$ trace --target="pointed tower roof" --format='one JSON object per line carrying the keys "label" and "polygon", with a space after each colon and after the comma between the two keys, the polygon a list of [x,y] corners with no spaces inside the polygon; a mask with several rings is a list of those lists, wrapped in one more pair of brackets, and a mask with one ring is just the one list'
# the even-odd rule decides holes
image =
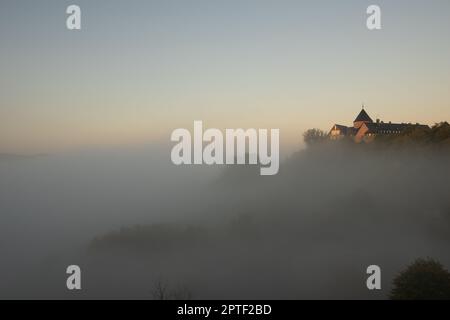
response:
{"label": "pointed tower roof", "polygon": [[354,121],[355,122],[373,122],[373,121],[364,109],[364,105],[361,111],[358,115]]}

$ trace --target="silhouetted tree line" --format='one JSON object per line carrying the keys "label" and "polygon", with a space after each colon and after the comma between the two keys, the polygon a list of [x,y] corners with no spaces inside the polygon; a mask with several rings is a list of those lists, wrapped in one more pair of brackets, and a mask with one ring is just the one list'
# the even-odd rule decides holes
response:
{"label": "silhouetted tree line", "polygon": [[303,133],[303,138],[305,143],[309,146],[328,141],[328,135],[325,131],[315,128],[311,129],[309,129]]}

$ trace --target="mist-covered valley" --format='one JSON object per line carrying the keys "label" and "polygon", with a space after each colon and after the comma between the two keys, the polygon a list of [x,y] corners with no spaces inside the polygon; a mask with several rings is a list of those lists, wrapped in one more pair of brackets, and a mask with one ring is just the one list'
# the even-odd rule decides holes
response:
{"label": "mist-covered valley", "polygon": [[[40,156],[22,159],[3,156],[0,162],[0,208],[1,298],[127,298],[150,299],[172,298],[191,299],[383,299],[388,297],[392,279],[401,269],[419,257],[432,257],[450,267],[450,204],[448,183],[450,176],[448,148],[432,148],[367,146],[336,142],[311,146],[292,155],[281,163],[277,176],[259,176],[259,166],[174,166],[170,161],[170,148],[163,146],[129,147]],[[72,264],[80,265],[82,272],[82,291],[75,292],[66,289],[66,267]],[[366,268],[374,263],[382,269],[382,291],[369,291],[366,286]]]}

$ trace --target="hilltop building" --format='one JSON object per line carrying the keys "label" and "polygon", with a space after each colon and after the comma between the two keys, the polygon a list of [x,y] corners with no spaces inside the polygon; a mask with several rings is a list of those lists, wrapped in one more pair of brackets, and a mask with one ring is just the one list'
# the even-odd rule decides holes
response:
{"label": "hilltop building", "polygon": [[426,125],[406,123],[394,123],[390,122],[386,123],[378,119],[374,122],[365,110],[363,106],[360,112],[353,122],[353,126],[349,127],[343,125],[335,124],[330,131],[329,134],[330,139],[337,140],[343,137],[353,137],[356,142],[370,142],[376,135],[394,134],[398,134],[407,129],[413,127],[422,127],[429,128]]}

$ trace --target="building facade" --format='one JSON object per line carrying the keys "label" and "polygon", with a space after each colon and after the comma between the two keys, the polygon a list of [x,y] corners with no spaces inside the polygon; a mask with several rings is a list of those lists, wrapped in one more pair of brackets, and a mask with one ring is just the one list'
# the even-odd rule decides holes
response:
{"label": "building facade", "polygon": [[386,123],[378,119],[374,122],[364,109],[364,106],[353,122],[353,126],[349,127],[343,125],[335,124],[331,129],[329,133],[330,139],[337,140],[346,137],[352,137],[357,142],[370,142],[378,135],[398,134],[411,127],[420,127],[429,128],[426,125],[406,123],[394,123],[390,122]]}

